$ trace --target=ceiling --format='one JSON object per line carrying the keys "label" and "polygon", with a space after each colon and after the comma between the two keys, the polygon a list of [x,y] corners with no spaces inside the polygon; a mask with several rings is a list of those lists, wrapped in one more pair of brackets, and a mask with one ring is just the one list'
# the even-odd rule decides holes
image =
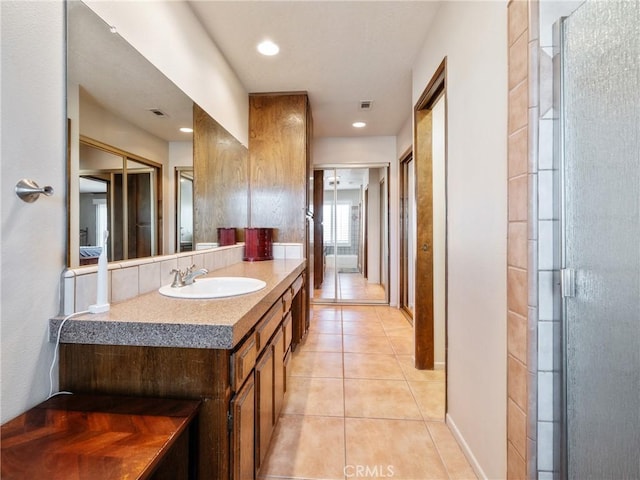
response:
{"label": "ceiling", "polygon": [[[190,1],[190,6],[236,73],[248,92],[308,91],[314,122],[314,136],[319,137],[379,136],[396,135],[412,111],[411,71],[413,63],[423,44],[429,27],[440,3],[435,1],[211,1]],[[280,55],[265,58],[256,51],[256,44],[268,38],[280,45]],[[360,101],[373,101],[370,111],[359,110]],[[364,121],[368,126],[356,130],[351,124],[356,121]]]}
{"label": "ceiling", "polygon": [[[193,101],[176,86],[119,35],[114,35],[107,24],[82,2],[67,2],[67,20],[69,27],[67,31],[67,81],[81,86],[81,95],[85,95],[104,108],[133,124],[167,141],[191,141],[192,135],[179,132],[179,127],[192,127]],[[152,108],[160,110],[167,115],[162,117],[151,112]]]}
{"label": "ceiling", "polygon": [[[313,115],[314,137],[395,136],[409,117],[411,110],[411,69],[439,4],[435,1],[239,1],[204,1],[188,0],[187,2],[224,55],[248,92],[306,91],[309,95]],[[190,141],[190,135],[179,132],[177,128],[191,124],[192,101],[124,40],[110,32],[110,27],[81,2],[69,2],[68,80],[82,86],[82,93],[121,117],[167,141]],[[267,37],[280,45],[280,55],[266,58],[256,51],[256,45]],[[370,111],[359,110],[360,101],[373,101]],[[351,124],[356,121],[367,122],[365,129],[355,129]],[[167,117],[156,117],[150,109],[161,109]]]}

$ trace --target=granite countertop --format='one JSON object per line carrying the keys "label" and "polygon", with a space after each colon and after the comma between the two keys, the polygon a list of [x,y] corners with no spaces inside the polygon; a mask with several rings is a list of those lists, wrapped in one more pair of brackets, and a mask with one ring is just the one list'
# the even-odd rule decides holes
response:
{"label": "granite countertop", "polygon": [[[258,262],[243,262],[211,272],[207,277],[219,277],[240,276],[257,278],[266,282],[266,287],[258,292],[232,297],[215,299],[179,299],[162,296],[156,291],[141,295],[133,299],[111,305],[110,311],[98,314],[84,314],[67,320],[62,330],[60,343],[198,348],[233,349],[299,275],[305,270],[306,259],[294,260],[277,260]],[[55,342],[59,325],[64,317],[57,317],[50,320],[50,341]]]}

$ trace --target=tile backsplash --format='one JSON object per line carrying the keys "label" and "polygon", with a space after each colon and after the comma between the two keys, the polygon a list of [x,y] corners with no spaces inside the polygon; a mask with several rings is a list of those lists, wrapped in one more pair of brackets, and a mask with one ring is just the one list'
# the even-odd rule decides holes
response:
{"label": "tile backsplash", "polygon": [[[108,269],[109,303],[117,303],[156,290],[163,285],[171,282],[171,270],[178,268],[183,269],[191,265],[213,271],[230,266],[243,260],[244,252],[244,244],[240,243],[235,245],[175,254],[109,263]],[[75,312],[87,310],[96,301],[97,265],[66,269],[62,278],[63,289],[63,314],[68,315]],[[274,259],[303,259],[303,245],[295,243],[273,243]]]}

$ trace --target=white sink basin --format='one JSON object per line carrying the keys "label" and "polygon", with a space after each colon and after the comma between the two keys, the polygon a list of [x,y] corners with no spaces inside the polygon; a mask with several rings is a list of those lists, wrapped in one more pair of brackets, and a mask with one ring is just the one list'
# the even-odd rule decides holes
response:
{"label": "white sink basin", "polygon": [[159,289],[159,293],[163,295],[176,298],[191,299],[200,299],[219,298],[235,296],[255,292],[267,286],[265,282],[254,278],[244,277],[212,277],[210,278],[197,278],[193,284],[174,288],[169,285],[164,286]]}

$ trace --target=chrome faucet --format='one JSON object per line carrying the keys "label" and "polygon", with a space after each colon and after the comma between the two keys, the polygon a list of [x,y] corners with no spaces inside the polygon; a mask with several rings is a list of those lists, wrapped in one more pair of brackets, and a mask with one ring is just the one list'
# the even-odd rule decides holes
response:
{"label": "chrome faucet", "polygon": [[194,271],[195,265],[191,265],[193,266],[188,267],[183,277],[183,281],[185,285],[190,285],[194,283],[196,277],[208,274],[208,270],[204,268],[199,269]]}
{"label": "chrome faucet", "polygon": [[196,265],[192,265],[189,267],[187,267],[185,272],[178,269],[172,269],[170,273],[174,275],[173,281],[171,285],[172,288],[177,288],[192,284],[195,282],[195,278],[199,276],[208,274],[208,270],[204,268],[199,269],[194,271]]}

